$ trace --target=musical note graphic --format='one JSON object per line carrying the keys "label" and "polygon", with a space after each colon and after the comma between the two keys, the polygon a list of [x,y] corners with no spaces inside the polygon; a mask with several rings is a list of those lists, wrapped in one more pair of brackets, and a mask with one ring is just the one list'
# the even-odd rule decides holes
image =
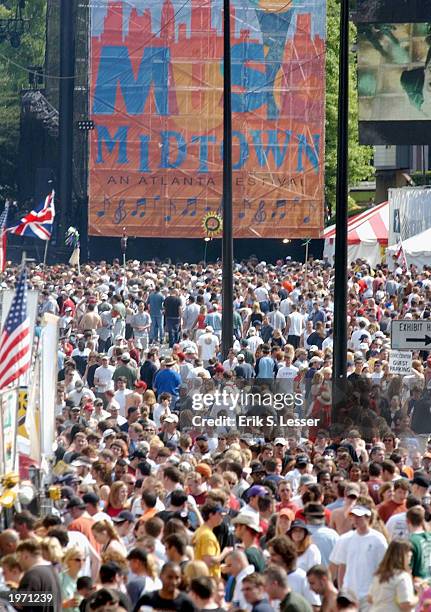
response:
{"label": "musical note graphic", "polygon": [[286,214],[286,209],[287,201],[285,200],[277,200],[275,203],[275,209],[272,213],[271,215],[271,219],[273,219],[277,216],[277,212],[280,211],[278,219],[280,220],[285,218]]}
{"label": "musical note graphic", "polygon": [[262,223],[265,222],[267,216],[265,210],[265,201],[261,200],[259,203],[258,208],[254,216],[254,220],[258,223]]}
{"label": "musical note graphic", "polygon": [[114,222],[115,224],[119,224],[125,219],[127,215],[127,211],[125,210],[125,206],[126,202],[125,199],[121,199],[120,201],[119,199],[118,205],[114,213]]}
{"label": "musical note graphic", "polygon": [[196,215],[197,205],[197,198],[189,198],[187,201],[186,205],[182,212],[181,211],[181,216],[192,216],[192,217]]}
{"label": "musical note graphic", "polygon": [[109,211],[111,204],[110,198],[106,196],[104,196],[103,207],[103,209],[96,212],[96,215],[100,218],[105,216],[107,210]]}
{"label": "musical note graphic", "polygon": [[308,204],[308,214],[306,215],[304,211],[303,223],[306,224],[310,223],[311,221],[311,215],[312,211],[314,214],[315,210],[315,203],[309,201]]}
{"label": "musical note graphic", "polygon": [[147,200],[146,198],[143,198],[136,200],[135,207],[135,209],[131,212],[131,216],[137,216],[139,211],[139,216],[140,218],[144,217],[146,213]]}
{"label": "musical note graphic", "polygon": [[247,198],[243,199],[243,200],[240,212],[238,213],[238,217],[239,219],[243,219],[245,217],[246,213],[246,209],[250,210],[251,209],[251,205],[250,201]]}
{"label": "musical note graphic", "polygon": [[176,215],[176,206],[173,200],[169,200],[169,211],[167,215],[165,215],[165,220],[166,222],[170,222],[172,219],[172,213],[173,211]]}

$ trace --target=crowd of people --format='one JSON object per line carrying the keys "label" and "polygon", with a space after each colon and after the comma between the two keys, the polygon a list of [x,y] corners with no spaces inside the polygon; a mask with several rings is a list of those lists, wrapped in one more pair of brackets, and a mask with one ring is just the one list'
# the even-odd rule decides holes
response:
{"label": "crowd of people", "polygon": [[[40,291],[38,326],[47,312],[59,316],[58,373],[55,450],[45,483],[51,499],[42,512],[34,504],[16,510],[0,536],[1,597],[17,609],[33,609],[12,597],[24,591],[53,593],[53,600],[40,605],[45,610],[203,611],[294,612],[353,610],[376,612],[431,611],[431,498],[429,494],[431,469],[431,360],[426,351],[414,352],[411,371],[402,376],[391,373],[389,361],[391,322],[395,319],[427,319],[431,312],[431,269],[405,271],[394,261],[371,270],[364,260],[350,264],[347,300],[348,312],[347,381],[339,398],[333,397],[332,382],[334,269],[329,261],[311,259],[306,265],[288,259],[270,265],[253,257],[234,266],[233,343],[228,355],[221,356],[222,304],[222,272],[220,264],[182,264],[130,261],[124,269],[117,260],[84,266],[80,275],[71,266],[33,267],[29,285]],[[11,267],[4,273],[3,286],[14,286],[17,270]]]}

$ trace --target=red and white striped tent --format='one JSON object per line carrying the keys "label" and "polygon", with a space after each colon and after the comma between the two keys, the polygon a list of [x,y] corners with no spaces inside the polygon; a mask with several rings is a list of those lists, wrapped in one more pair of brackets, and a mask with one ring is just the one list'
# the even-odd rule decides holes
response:
{"label": "red and white striped tent", "polygon": [[[349,263],[359,258],[366,259],[369,264],[374,267],[381,262],[384,250],[388,245],[389,223],[389,202],[384,202],[352,217],[348,220],[348,255]],[[331,261],[335,253],[335,224],[325,229],[321,234],[321,238],[325,239],[324,255]]]}

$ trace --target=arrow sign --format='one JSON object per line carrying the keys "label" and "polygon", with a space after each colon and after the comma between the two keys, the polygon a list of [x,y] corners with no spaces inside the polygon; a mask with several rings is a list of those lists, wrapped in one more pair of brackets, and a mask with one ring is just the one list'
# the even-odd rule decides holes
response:
{"label": "arrow sign", "polygon": [[405,320],[393,320],[391,324],[391,348],[397,350],[422,350],[430,348],[431,351],[431,320],[425,319],[415,320],[407,319]]}
{"label": "arrow sign", "polygon": [[406,342],[422,342],[426,345],[431,344],[431,337],[427,335],[423,339],[413,338],[406,338]]}

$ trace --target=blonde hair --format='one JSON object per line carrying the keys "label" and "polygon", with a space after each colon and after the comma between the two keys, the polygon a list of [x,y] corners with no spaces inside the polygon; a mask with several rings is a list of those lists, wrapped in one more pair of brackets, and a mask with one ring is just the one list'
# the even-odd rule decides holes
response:
{"label": "blonde hair", "polygon": [[252,459],[252,453],[250,449],[246,448],[241,450],[241,455],[243,459],[242,464],[244,466],[248,466],[250,463]]}
{"label": "blonde hair", "polygon": [[183,572],[184,582],[188,585],[190,585],[192,580],[196,578],[204,577],[209,577],[209,569],[207,565],[204,561],[195,560],[188,563],[185,567]]}
{"label": "blonde hair", "polygon": [[[77,555],[80,555],[85,558],[84,552],[77,546],[73,546],[70,548],[68,548],[64,554],[62,561],[64,565],[65,564]],[[55,538],[50,538],[53,539],[57,539]]]}
{"label": "blonde hair", "polygon": [[142,399],[143,403],[149,404],[151,406],[155,404],[157,402],[155,394],[152,390],[146,390],[143,395]]}
{"label": "blonde hair", "polygon": [[62,562],[63,556],[63,550],[60,543],[58,539],[54,537],[46,537],[42,539],[40,544],[43,557],[48,561],[54,564]]}
{"label": "blonde hair", "polygon": [[111,540],[113,539],[119,541],[120,541],[120,537],[114,528],[111,522],[107,520],[100,520],[93,524],[91,528],[93,532],[100,533],[106,532]]}
{"label": "blonde hair", "polygon": [[322,383],[324,379],[323,374],[321,371],[317,371],[313,376],[312,381],[312,385],[314,385]]}
{"label": "blonde hair", "polygon": [[123,571],[128,572],[129,571],[127,560],[119,551],[111,549],[107,549],[104,553],[101,554],[101,562],[104,564],[111,562],[116,563]]}

